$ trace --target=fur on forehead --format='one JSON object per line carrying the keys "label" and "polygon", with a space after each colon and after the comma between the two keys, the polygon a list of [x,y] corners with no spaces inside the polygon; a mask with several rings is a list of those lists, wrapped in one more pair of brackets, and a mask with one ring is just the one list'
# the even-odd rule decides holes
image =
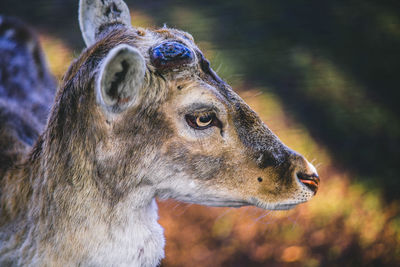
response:
{"label": "fur on forehead", "polygon": [[[100,69],[101,63],[111,50],[121,44],[129,45],[139,50],[146,61],[147,68],[144,86],[152,89],[147,91],[143,98],[142,106],[151,106],[153,103],[165,100],[168,94],[167,88],[171,88],[175,83],[170,83],[170,81],[185,80],[188,82],[193,79],[193,74],[201,72],[199,67],[196,67],[201,59],[199,56],[200,51],[194,43],[192,38],[189,34],[175,29],[163,28],[154,30],[150,29],[134,28],[119,24],[109,26],[106,30],[101,33],[97,42],[85,50],[78,59],[74,61],[65,75],[63,80],[64,84],[61,86],[62,90],[82,90],[87,91],[79,93],[91,94],[92,82]],[[184,44],[194,52],[196,58],[193,64],[190,68],[174,72],[160,74],[150,62],[150,49],[166,41],[167,40],[172,40],[180,42]],[[200,76],[196,79],[202,80]]]}
{"label": "fur on forehead", "polygon": [[[77,73],[84,66],[88,73],[92,73],[102,58],[106,57],[110,50],[120,44],[127,44],[133,46],[138,49],[146,60],[148,63],[149,57],[149,49],[167,40],[176,40],[181,42],[189,47],[195,52],[199,50],[195,44],[191,35],[185,32],[179,30],[166,27],[154,30],[142,28],[137,28],[127,27],[120,24],[116,24],[110,26],[101,33],[97,42],[85,50],[81,55],[70,67],[63,79],[65,81],[71,80]],[[150,65],[150,70],[153,70]]]}
{"label": "fur on forehead", "polygon": [[[159,29],[136,28],[128,27],[118,24],[111,27],[109,27],[101,33],[99,40],[94,46],[98,46],[99,43],[112,42],[109,44],[113,44],[113,40],[117,41],[116,45],[126,41],[130,44],[134,46],[138,49],[142,51],[143,56],[148,56],[148,49],[161,43],[167,40],[173,40],[178,41],[184,44],[194,51],[199,51],[198,47],[195,45],[193,37],[189,33],[179,30],[172,28],[168,28],[164,27]],[[119,39],[115,40],[116,37],[122,37],[120,36],[114,36],[115,32],[116,31],[124,32],[124,34],[128,35],[126,40],[119,42]]]}

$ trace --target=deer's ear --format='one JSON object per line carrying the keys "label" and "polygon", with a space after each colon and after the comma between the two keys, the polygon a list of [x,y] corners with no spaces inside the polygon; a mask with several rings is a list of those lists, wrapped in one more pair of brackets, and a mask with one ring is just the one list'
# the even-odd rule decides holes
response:
{"label": "deer's ear", "polygon": [[121,44],[110,51],[100,67],[100,71],[97,77],[96,86],[97,102],[109,112],[118,113],[135,104],[139,101],[144,80],[146,67],[145,60],[141,54],[137,49],[125,44]]}
{"label": "deer's ear", "polygon": [[96,36],[100,33],[101,27],[110,24],[120,23],[129,26],[131,25],[129,9],[123,0],[80,0],[79,7],[79,22],[83,38],[87,46],[94,44],[96,40]]}

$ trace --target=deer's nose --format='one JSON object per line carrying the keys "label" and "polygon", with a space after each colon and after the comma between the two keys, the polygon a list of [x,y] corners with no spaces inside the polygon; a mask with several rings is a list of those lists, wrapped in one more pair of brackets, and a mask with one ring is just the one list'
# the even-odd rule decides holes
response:
{"label": "deer's nose", "polygon": [[316,194],[317,191],[320,183],[320,179],[316,170],[314,166],[306,160],[303,156],[299,155],[296,153],[294,156],[294,163],[296,166],[295,170],[296,176],[296,177],[299,181],[300,182],[306,186]]}
{"label": "deer's nose", "polygon": [[315,193],[313,194],[316,194],[320,182],[320,178],[319,177],[316,173],[308,174],[300,172],[297,173],[297,179],[298,177],[299,181],[305,185]]}

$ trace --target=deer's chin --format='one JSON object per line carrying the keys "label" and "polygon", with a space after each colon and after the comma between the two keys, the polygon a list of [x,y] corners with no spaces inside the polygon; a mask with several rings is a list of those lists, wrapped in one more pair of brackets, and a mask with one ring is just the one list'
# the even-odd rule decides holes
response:
{"label": "deer's chin", "polygon": [[250,203],[242,201],[216,201],[210,200],[212,201],[206,200],[208,201],[203,201],[196,203],[195,201],[194,204],[198,204],[203,205],[214,207],[233,207],[238,208],[240,207],[252,205]]}
{"label": "deer's chin", "polygon": [[189,203],[209,206],[216,207],[233,207],[237,208],[245,206],[254,206],[266,210],[287,210],[291,209],[295,207],[299,204],[309,201],[304,199],[299,199],[283,201],[278,203],[271,203],[260,200],[254,197],[250,198],[250,200],[232,199],[221,198],[215,197],[217,198],[197,199],[198,200],[190,199],[186,199],[178,198],[178,200]]}
{"label": "deer's chin", "polygon": [[207,198],[191,198],[193,199],[181,197],[176,198],[177,200],[182,201],[187,203],[203,205],[214,207],[233,207],[240,208],[238,207],[253,205],[253,204],[247,201],[239,199],[234,199],[219,197],[212,197],[208,196]]}
{"label": "deer's chin", "polygon": [[263,209],[270,210],[288,210],[292,209],[301,203],[285,203],[283,204],[276,204],[270,205],[272,204],[264,205],[257,205],[257,207],[259,207]]}
{"label": "deer's chin", "polygon": [[299,204],[301,204],[307,202],[308,200],[301,199],[297,200],[290,200],[284,201],[277,203],[271,203],[262,201],[256,198],[252,198],[250,202],[251,202],[251,204],[257,207],[267,210],[288,210],[292,209],[298,205]]}

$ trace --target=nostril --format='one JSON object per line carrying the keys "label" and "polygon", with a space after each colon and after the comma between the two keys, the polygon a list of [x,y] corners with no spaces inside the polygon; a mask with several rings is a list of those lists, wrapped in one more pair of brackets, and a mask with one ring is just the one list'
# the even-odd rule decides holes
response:
{"label": "nostril", "polygon": [[320,182],[320,178],[319,177],[316,173],[308,174],[300,172],[298,172],[297,175],[298,178],[301,183],[302,183],[314,192],[314,194],[316,194]]}

